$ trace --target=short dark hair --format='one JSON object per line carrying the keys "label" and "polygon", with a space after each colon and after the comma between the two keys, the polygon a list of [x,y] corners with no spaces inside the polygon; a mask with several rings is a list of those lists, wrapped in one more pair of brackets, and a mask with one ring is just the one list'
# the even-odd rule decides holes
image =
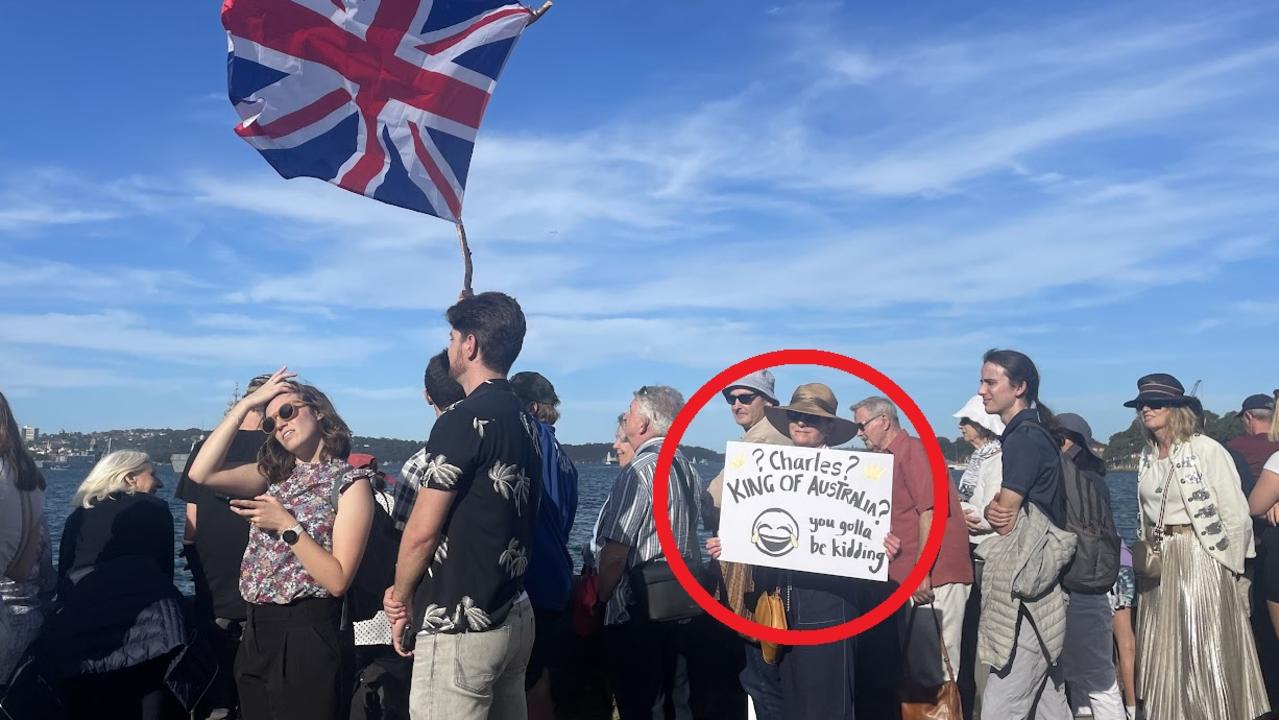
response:
{"label": "short dark hair", "polygon": [[482,356],[484,365],[494,371],[506,374],[519,356],[526,330],[526,323],[524,313],[515,299],[503,293],[490,291],[462,299],[447,310],[446,317],[451,327],[460,333],[475,336],[479,352]]}
{"label": "short dark hair", "polygon": [[424,387],[434,406],[444,409],[465,398],[465,392],[458,382],[449,375],[449,365],[447,349],[432,357],[427,363],[424,375]]}

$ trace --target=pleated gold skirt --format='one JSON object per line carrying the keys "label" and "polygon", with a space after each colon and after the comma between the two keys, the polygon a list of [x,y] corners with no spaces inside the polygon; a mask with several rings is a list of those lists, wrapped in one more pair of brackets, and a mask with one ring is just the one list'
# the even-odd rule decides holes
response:
{"label": "pleated gold skirt", "polygon": [[1170,534],[1163,542],[1162,578],[1153,582],[1138,578],[1136,680],[1137,694],[1150,720],[1253,720],[1267,712],[1267,697],[1243,597],[1247,586],[1240,587],[1234,575],[1211,557],[1193,533]]}

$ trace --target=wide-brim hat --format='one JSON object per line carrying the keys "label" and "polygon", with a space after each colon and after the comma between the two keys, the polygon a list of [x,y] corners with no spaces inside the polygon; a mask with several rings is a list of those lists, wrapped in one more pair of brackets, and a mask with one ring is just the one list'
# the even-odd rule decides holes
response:
{"label": "wide-brim hat", "polygon": [[750,374],[725,387],[722,393],[727,398],[731,390],[738,388],[753,390],[765,396],[775,406],[778,402],[775,391],[775,379],[773,374],[768,368]]}
{"label": "wide-brim hat", "polygon": [[789,437],[789,412],[796,412],[833,421],[826,439],[826,445],[833,447],[845,444],[855,437],[860,427],[857,423],[837,415],[838,401],[829,387],[821,383],[807,383],[795,389],[789,405],[765,407],[765,414],[770,423],[783,435]]}
{"label": "wide-brim hat", "polygon": [[982,398],[978,395],[973,395],[961,409],[953,413],[953,417],[962,419],[966,418],[989,431],[997,437],[1003,435],[1006,425],[998,415],[990,414],[985,410]]}
{"label": "wide-brim hat", "polygon": [[1126,407],[1139,408],[1145,404],[1151,403],[1169,406],[1193,406],[1193,398],[1185,394],[1184,386],[1174,376],[1164,373],[1153,373],[1142,377],[1137,381],[1138,389],[1138,396],[1122,405]]}

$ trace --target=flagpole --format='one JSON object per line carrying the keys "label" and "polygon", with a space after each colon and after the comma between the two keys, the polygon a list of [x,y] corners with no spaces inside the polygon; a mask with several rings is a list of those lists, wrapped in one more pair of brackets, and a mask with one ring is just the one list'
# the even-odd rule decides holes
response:
{"label": "flagpole", "polygon": [[455,224],[464,262],[464,287],[461,294],[462,298],[473,296],[472,285],[473,268],[472,255],[469,246],[465,229],[463,224],[460,220]]}
{"label": "flagpole", "polygon": [[546,2],[537,10],[533,12],[532,16],[526,24],[526,27],[530,26],[539,19],[551,8],[553,4],[552,0],[546,0]]}

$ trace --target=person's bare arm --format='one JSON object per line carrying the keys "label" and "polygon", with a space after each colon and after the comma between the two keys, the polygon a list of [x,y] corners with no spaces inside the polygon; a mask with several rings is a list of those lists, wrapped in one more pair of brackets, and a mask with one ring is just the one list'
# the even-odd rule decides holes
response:
{"label": "person's bare arm", "polygon": [[1257,518],[1266,517],[1279,501],[1279,474],[1269,470],[1263,470],[1260,475],[1248,499],[1250,514]]}
{"label": "person's bare arm", "polygon": [[[340,497],[332,535],[332,552],[327,550],[307,533],[300,533],[298,541],[292,546],[293,552],[313,579],[335,597],[343,595],[353,580],[363,555],[372,521],[373,506],[372,491],[367,479],[362,478],[352,483]],[[249,500],[231,500],[232,510],[263,530],[279,533],[296,526],[297,520],[273,495],[261,495]]]}
{"label": "person's bare arm", "polygon": [[290,380],[296,375],[283,366],[261,387],[235,404],[209,436],[191,463],[188,476],[192,481],[220,489],[241,497],[255,497],[265,492],[269,481],[259,470],[256,464],[249,463],[229,468],[224,467],[231,444],[248,413],[266,405],[275,395],[292,390]]}
{"label": "person's bare arm", "polygon": [[187,503],[185,510],[185,522],[182,542],[184,545],[194,543],[197,530],[197,507],[195,503]]}
{"label": "person's bare arm", "polygon": [[419,492],[409,519],[404,529],[398,553],[393,597],[398,601],[406,604],[411,600],[415,589],[427,569],[442,538],[445,519],[457,493],[423,487]]}
{"label": "person's bare arm", "polygon": [[384,598],[384,608],[392,625],[393,648],[402,656],[411,656],[413,652],[404,650],[401,641],[401,634],[409,622],[409,609],[413,603],[413,594],[422,576],[428,569],[443,537],[443,531],[449,510],[456,496],[455,492],[423,487],[419,490],[412,510],[403,532],[398,553],[394,585],[388,589]]}
{"label": "person's bare arm", "polygon": [[1015,527],[1018,512],[1022,506],[1024,498],[1021,494],[1006,488],[1001,488],[986,508],[985,515],[987,520],[998,534],[1005,535],[1011,532]]}
{"label": "person's bare arm", "polygon": [[[918,563],[923,553],[923,549],[931,527],[934,511],[930,508],[921,512],[919,518],[918,550],[915,563]],[[924,579],[912,595],[912,600],[917,604],[927,604],[933,602],[934,596],[931,585],[931,572]]]}

